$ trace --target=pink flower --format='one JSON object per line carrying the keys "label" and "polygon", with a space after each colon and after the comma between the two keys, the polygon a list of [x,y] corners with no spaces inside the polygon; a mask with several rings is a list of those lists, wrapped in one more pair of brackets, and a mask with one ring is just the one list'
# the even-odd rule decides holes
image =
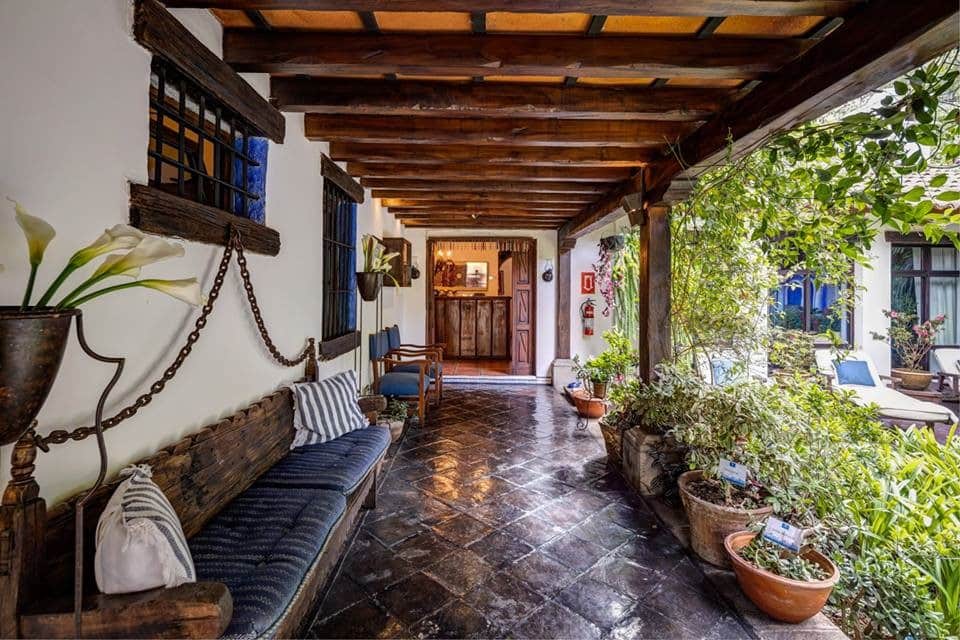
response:
{"label": "pink flower", "polygon": [[896,319],[900,317],[899,313],[895,311],[890,311],[888,315],[892,319]]}

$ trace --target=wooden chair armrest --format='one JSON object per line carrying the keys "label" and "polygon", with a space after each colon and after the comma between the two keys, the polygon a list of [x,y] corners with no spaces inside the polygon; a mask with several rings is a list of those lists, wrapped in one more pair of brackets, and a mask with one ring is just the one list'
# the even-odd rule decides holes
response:
{"label": "wooden chair armrest", "polygon": [[417,356],[428,355],[433,357],[430,359],[442,361],[442,350],[436,349],[412,349],[397,348],[389,350],[388,354],[391,355],[395,354],[403,356]]}
{"label": "wooden chair armrest", "polygon": [[[233,611],[232,597],[223,583],[202,582],[187,584],[171,589],[158,589],[130,594],[112,595],[96,594],[85,599],[82,615],[82,629],[84,637],[109,638],[139,638],[143,637],[184,638],[218,638],[229,624]],[[28,613],[20,616],[20,638],[73,638],[75,634],[72,600],[51,604],[52,612]]]}
{"label": "wooden chair armrest", "polygon": [[423,345],[409,344],[400,344],[399,347],[402,348],[424,348],[437,349],[444,350],[446,347],[446,343],[431,343]]}

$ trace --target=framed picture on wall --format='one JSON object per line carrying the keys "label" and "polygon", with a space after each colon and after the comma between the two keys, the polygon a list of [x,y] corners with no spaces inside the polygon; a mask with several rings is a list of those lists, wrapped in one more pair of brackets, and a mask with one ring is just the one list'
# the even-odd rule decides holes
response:
{"label": "framed picture on wall", "polygon": [[464,286],[468,289],[479,289],[483,290],[487,289],[488,283],[488,264],[485,262],[465,262],[465,269]]}

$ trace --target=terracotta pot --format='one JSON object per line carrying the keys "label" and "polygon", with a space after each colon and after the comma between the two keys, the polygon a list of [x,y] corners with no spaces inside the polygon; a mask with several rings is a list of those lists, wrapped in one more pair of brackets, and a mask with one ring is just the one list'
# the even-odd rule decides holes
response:
{"label": "terracotta pot", "polygon": [[30,427],[43,405],[59,371],[73,318],[81,314],[77,309],[56,310],[49,308],[21,311],[19,307],[0,307],[0,446],[16,442]]}
{"label": "terracotta pot", "polygon": [[739,551],[755,537],[755,533],[747,531],[733,532],[725,538],[724,545],[732,564],[741,589],[758,608],[774,619],[790,623],[799,623],[817,614],[825,604],[839,578],[839,570],[831,560],[813,548],[801,551],[802,557],[821,566],[830,576],[823,580],[809,582],[793,580],[756,567],[739,556]]}
{"label": "terracotta pot", "polygon": [[589,419],[598,419],[604,416],[606,412],[606,404],[604,400],[587,396],[585,392],[572,393],[573,400],[579,415],[584,418]]}
{"label": "terracotta pot", "polygon": [[690,492],[688,485],[702,478],[702,473],[699,469],[681,474],[678,482],[682,500],[690,525],[691,546],[698,556],[713,565],[726,568],[730,567],[730,561],[724,547],[724,540],[731,533],[745,530],[751,522],[761,520],[772,514],[772,507],[766,506],[754,510],[740,509],[717,505],[702,499]]}
{"label": "terracotta pot", "polygon": [[622,465],[622,439],[623,435],[619,427],[607,424],[607,421],[601,421],[599,425],[603,437],[609,465],[619,469]]}
{"label": "terracotta pot", "polygon": [[891,370],[892,376],[901,380],[902,387],[910,390],[923,391],[927,390],[932,381],[934,374],[925,370],[903,369],[897,368]]}
{"label": "terracotta pot", "polygon": [[356,272],[358,290],[363,301],[371,301],[376,300],[382,287],[383,279],[383,273],[379,272]]}
{"label": "terracotta pot", "polygon": [[403,420],[392,420],[387,423],[391,433],[391,438],[393,442],[396,442],[401,436],[403,432],[405,421]]}
{"label": "terracotta pot", "polygon": [[600,399],[606,399],[607,389],[608,383],[604,382],[592,382],[591,384],[593,397]]}

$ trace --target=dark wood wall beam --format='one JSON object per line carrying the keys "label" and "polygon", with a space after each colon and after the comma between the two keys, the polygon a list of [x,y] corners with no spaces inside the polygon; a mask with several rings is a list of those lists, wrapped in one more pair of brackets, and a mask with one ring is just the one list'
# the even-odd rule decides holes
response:
{"label": "dark wood wall beam", "polygon": [[326,155],[321,155],[321,174],[324,178],[329,179],[336,184],[358,203],[364,203],[364,187]]}
{"label": "dark wood wall beam", "polygon": [[643,149],[610,147],[521,147],[499,146],[439,145],[422,144],[415,147],[403,144],[366,144],[335,142],[330,144],[330,155],[333,159],[358,162],[385,162],[420,165],[425,164],[468,162],[530,166],[557,166],[636,167],[660,155]]}
{"label": "dark wood wall beam", "polygon": [[170,62],[207,92],[229,107],[256,129],[258,134],[265,136],[279,143],[283,142],[285,131],[285,118],[232,69],[205,46],[167,10],[154,0],[137,0],[135,7],[134,24],[134,39],[146,49]]}
{"label": "dark wood wall beam", "polygon": [[585,2],[577,0],[306,0],[164,0],[169,7],[181,7],[233,9],[291,9],[329,11],[417,11],[557,13],[578,12],[613,15],[662,16],[743,15],[774,16],[842,15],[861,4],[863,0],[643,0],[592,0]]}
{"label": "dark wood wall beam", "polygon": [[348,161],[347,170],[350,175],[368,178],[466,180],[512,180],[532,182],[555,181],[594,183],[602,182],[615,183],[628,179],[634,172],[628,168],[613,167],[539,166],[509,165],[493,165],[464,162],[454,163],[438,161],[432,164],[405,164],[393,161],[368,163]]}
{"label": "dark wood wall beam", "polygon": [[582,204],[587,203],[597,198],[595,194],[556,193],[542,192],[513,192],[491,191],[479,187],[474,191],[466,191],[448,192],[439,190],[435,192],[381,189],[373,189],[371,197],[392,201],[399,200],[438,204],[449,202],[484,202],[495,203],[502,202],[540,204],[544,203],[559,204]]}
{"label": "dark wood wall beam", "polygon": [[728,140],[732,139],[734,157],[749,153],[774,134],[815,118],[893,79],[941,53],[957,46],[958,7],[954,0],[931,0],[920,3],[904,3],[897,0],[873,0],[850,16],[806,55],[788,65],[774,77],[756,87],[742,99],[730,105],[683,141],[676,152],[686,165],[681,165],[674,155],[649,167],[642,186],[637,177],[620,185],[605,198],[590,206],[564,230],[576,237],[604,225],[614,216],[624,195],[645,190],[651,203],[659,201],[668,190],[673,179],[679,176],[688,179],[723,160],[728,152]]}
{"label": "dark wood wall beam", "polygon": [[506,211],[506,212],[521,211],[531,213],[555,214],[559,217],[570,218],[575,215],[581,207],[557,203],[501,202],[472,202],[468,201],[456,202],[436,202],[432,203],[413,200],[397,199],[392,199],[382,203],[392,210],[401,210],[411,212],[421,212],[427,214],[434,212],[453,212],[476,213]]}
{"label": "dark wood wall beam", "polygon": [[727,89],[651,88],[560,87],[547,85],[475,84],[406,81],[385,87],[383,80],[308,78],[285,77],[271,77],[271,97],[282,111],[308,112],[329,114],[437,117],[492,118],[516,117],[523,118],[608,119],[623,120],[700,120],[718,111],[738,94]]}
{"label": "dark wood wall beam", "polygon": [[596,147],[657,147],[675,143],[683,136],[693,130],[695,123],[603,120],[559,120],[508,118],[497,119],[421,118],[405,116],[325,115],[309,113],[305,118],[305,134],[308,139],[316,141],[419,145],[424,144],[439,144],[571,147],[589,146]]}
{"label": "dark wood wall beam", "polygon": [[636,36],[609,38],[581,36],[525,35],[429,35],[349,33],[345,34],[287,30],[266,32],[247,29],[226,29],[223,38],[224,60],[239,71],[319,75],[359,73],[399,73],[429,75],[554,75],[584,77],[634,77],[761,78],[775,71],[807,50],[815,41],[800,39],[755,39],[731,37],[707,41],[702,39]]}
{"label": "dark wood wall beam", "polygon": [[578,196],[597,197],[609,190],[609,185],[602,183],[584,183],[553,181],[530,182],[487,180],[447,180],[440,178],[423,179],[361,178],[361,185],[374,190],[373,197],[381,197],[377,193],[399,191],[412,195],[416,193],[443,194],[450,192],[462,193],[476,191],[492,194],[498,193],[552,195],[571,197]]}

